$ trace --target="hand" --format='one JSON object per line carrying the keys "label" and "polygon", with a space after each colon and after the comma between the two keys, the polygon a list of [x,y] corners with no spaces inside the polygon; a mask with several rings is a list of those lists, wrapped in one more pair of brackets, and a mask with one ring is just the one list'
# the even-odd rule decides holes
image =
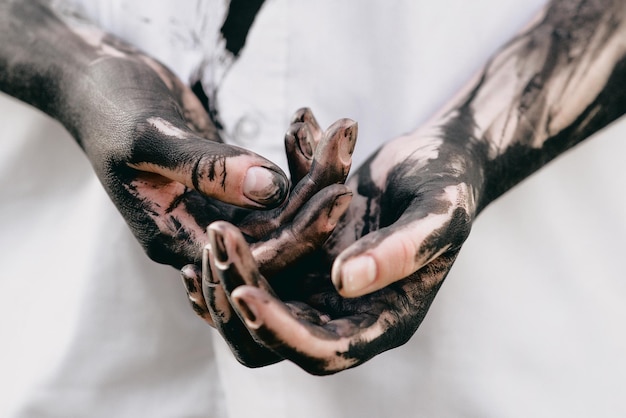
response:
{"label": "hand", "polygon": [[[198,269],[186,269],[182,275],[193,284],[190,296],[199,312],[219,328],[240,361],[249,366],[264,365],[259,359],[289,359],[311,373],[326,374],[353,367],[381,352],[406,342],[419,326],[469,231],[474,207],[470,181],[475,181],[472,158],[452,144],[422,132],[418,136],[402,138],[388,144],[360,169],[348,184],[356,193],[348,210],[323,248],[278,271],[270,269],[251,252],[241,233],[231,225],[221,222],[210,225],[210,248],[206,250],[203,279]],[[383,270],[379,278],[390,283],[392,274],[404,274],[405,278],[369,295],[348,299],[341,297],[330,282],[330,264],[341,267],[357,254],[381,258],[384,267],[400,264],[400,270]],[[311,116],[307,132],[319,132],[319,128]],[[349,289],[360,276],[352,276],[348,285],[341,287],[341,293]],[[404,252],[393,252],[395,244],[405,248]],[[435,149],[439,149],[439,158],[435,161],[432,156]],[[422,266],[418,265],[418,253],[422,258]],[[406,248],[414,248],[411,255]]]}
{"label": "hand", "polygon": [[[308,109],[302,109],[294,115],[293,122],[284,139],[293,180],[297,182],[285,207],[267,212],[256,212],[240,223],[239,227],[246,233],[247,238],[243,237],[239,229],[235,229],[243,243],[246,251],[253,250],[256,260],[262,263],[264,274],[273,275],[318,249],[326,240],[349,205],[353,193],[343,184],[348,174],[356,137],[357,124],[347,119],[337,121],[324,134],[319,128],[313,134],[307,125],[314,118]],[[219,276],[210,274],[211,248],[220,248],[223,241],[216,241],[215,228],[219,228],[220,222],[214,222],[209,229],[210,243],[204,248],[202,269],[192,263],[182,268],[182,275],[192,307],[196,313],[212,326],[218,329],[241,362],[251,367],[266,365],[282,360],[276,354],[257,345],[231,307],[221,286],[212,284]]]}
{"label": "hand", "polygon": [[89,94],[80,96],[76,104],[81,110],[80,123],[75,135],[85,150],[105,188],[152,260],[179,267],[201,257],[201,249],[206,242],[206,226],[214,220],[228,219],[232,222],[252,216],[251,211],[238,209],[234,205],[245,208],[269,208],[282,204],[290,187],[284,173],[273,163],[247,150],[221,143],[217,130],[195,95],[173,74],[161,64],[115,39],[105,36],[100,41],[101,56],[91,62],[86,72],[80,76],[82,86]]}
{"label": "hand", "polygon": [[202,248],[206,243],[206,226],[217,218],[254,225],[254,217],[249,209],[268,209],[284,203],[290,185],[286,177],[276,165],[249,151],[221,143],[216,127],[195,95],[167,68],[138,50],[84,22],[62,22],[44,3],[11,1],[0,3],[0,34],[4,41],[0,46],[0,89],[40,109],[60,121],[71,133],[88,156],[100,180],[151,259],[178,267],[200,259]]}
{"label": "hand", "polygon": [[[417,328],[452,265],[477,213],[498,197],[558,155],[587,138],[624,114],[626,101],[622,86],[626,70],[624,42],[626,10],[621,2],[552,1],[531,24],[498,51],[477,76],[426,127],[383,146],[347,184],[356,192],[350,207],[321,251],[314,253],[264,281],[259,270],[237,231],[220,223],[212,227],[213,254],[209,254],[210,271],[218,277],[225,295],[219,305],[207,297],[207,307],[214,315],[230,309],[238,315],[250,336],[242,341],[279,354],[313,373],[324,374],[352,367],[407,340]],[[206,273],[206,293],[209,297],[219,289]],[[328,272],[332,264],[332,281],[342,295],[353,299],[341,299],[333,290]]]}
{"label": "hand", "polygon": [[211,244],[207,249],[203,272],[191,264],[181,271],[194,310],[210,324],[218,328],[238,360],[247,367],[258,367],[288,359],[310,373],[318,375],[332,374],[358,365],[382,352],[407,342],[419,326],[454,259],[446,254],[428,265],[420,277],[413,277],[366,296],[354,299],[341,298],[330,283],[329,279],[311,274],[304,277],[296,276],[286,277],[281,290],[275,292],[259,270],[245,240],[238,229],[225,222],[216,222],[209,227]]}
{"label": "hand", "polygon": [[412,275],[444,255],[452,262],[468,236],[477,211],[477,203],[483,182],[482,165],[483,159],[461,143],[464,139],[451,130],[447,132],[444,128],[450,121],[444,121],[387,143],[360,168],[348,184],[356,193],[348,213],[324,248],[335,258],[332,268],[332,281],[342,296],[354,297],[373,292]]}

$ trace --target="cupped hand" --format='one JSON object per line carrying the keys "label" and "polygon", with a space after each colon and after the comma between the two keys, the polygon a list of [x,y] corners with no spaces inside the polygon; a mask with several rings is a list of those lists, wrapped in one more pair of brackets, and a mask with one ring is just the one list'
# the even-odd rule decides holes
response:
{"label": "cupped hand", "polygon": [[324,248],[333,257],[332,280],[342,297],[354,297],[373,292],[412,275],[443,256],[452,261],[468,236],[476,214],[483,182],[482,158],[463,134],[454,130],[455,118],[450,116],[437,124],[431,124],[420,130],[389,142],[382,147],[363,164],[347,184],[356,193],[348,213]]}
{"label": "cupped hand", "polygon": [[202,281],[198,269],[184,272],[203,292],[190,293],[191,298],[200,302],[200,312],[210,312],[213,318],[228,318],[229,327],[238,329],[229,334],[231,347],[241,362],[249,366],[254,365],[254,353],[288,359],[312,374],[328,374],[356,366],[384,351],[405,343],[418,328],[469,232],[475,213],[482,175],[479,160],[443,128],[433,127],[393,141],[385,145],[362,166],[347,184],[355,192],[350,206],[322,247],[279,271],[266,271],[237,229],[225,223],[215,223],[209,228],[211,245],[206,254]]}
{"label": "cupped hand", "polygon": [[[426,313],[454,259],[452,255],[444,255],[424,268],[421,274],[410,277],[371,294],[357,298],[342,298],[330,282],[328,275],[293,271],[275,284],[262,275],[244,237],[235,226],[222,221],[210,225],[210,242],[203,273],[196,267],[188,266],[181,272],[187,282],[189,297],[196,312],[208,322],[218,328],[238,360],[247,367],[258,367],[288,359],[309,373],[320,375],[332,374],[359,365],[380,353],[405,343],[415,332]],[[320,268],[319,263],[310,263],[311,271]]]}

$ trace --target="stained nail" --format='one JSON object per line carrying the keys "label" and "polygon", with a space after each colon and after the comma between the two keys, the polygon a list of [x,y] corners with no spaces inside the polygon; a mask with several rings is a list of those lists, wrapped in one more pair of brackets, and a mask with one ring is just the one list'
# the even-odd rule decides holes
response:
{"label": "stained nail", "polygon": [[254,305],[247,303],[242,297],[233,299],[240,313],[244,316],[247,326],[254,329],[258,329],[261,325],[261,322],[258,321],[258,314]]}
{"label": "stained nail", "polygon": [[358,126],[356,122],[352,121],[351,120],[351,124],[344,129],[343,137],[340,139],[339,150],[339,157],[344,164],[350,163],[351,157],[354,151],[357,135],[358,130]]}
{"label": "stained nail", "polygon": [[306,158],[311,159],[313,155],[313,148],[311,142],[311,134],[305,124],[296,131],[295,135],[299,149]]}
{"label": "stained nail", "polygon": [[341,285],[345,293],[352,294],[357,293],[368,287],[370,285],[375,281],[378,271],[376,262],[372,256],[359,256],[345,262],[341,269]]}
{"label": "stained nail", "polygon": [[223,263],[228,263],[229,258],[223,235],[219,232],[213,229],[209,229],[209,237],[211,244],[211,250],[216,262]]}
{"label": "stained nail", "polygon": [[184,266],[181,271],[181,275],[183,283],[188,293],[192,293],[197,291],[196,283],[194,279],[195,273],[191,266]]}
{"label": "stained nail", "polygon": [[[207,285],[219,285],[219,278],[214,277],[211,270],[210,263],[210,259],[211,247],[209,243],[203,250],[202,259],[202,278],[203,282]],[[207,230],[209,238],[213,232],[210,228]]]}
{"label": "stained nail", "polygon": [[265,205],[282,202],[286,196],[288,185],[285,175],[269,168],[263,167],[255,166],[248,169],[243,184],[243,192],[245,196],[251,200],[260,204]]}
{"label": "stained nail", "polygon": [[308,114],[310,114],[310,109],[306,108],[299,108],[294,114],[290,122],[292,124],[300,122],[305,122],[306,119]]}

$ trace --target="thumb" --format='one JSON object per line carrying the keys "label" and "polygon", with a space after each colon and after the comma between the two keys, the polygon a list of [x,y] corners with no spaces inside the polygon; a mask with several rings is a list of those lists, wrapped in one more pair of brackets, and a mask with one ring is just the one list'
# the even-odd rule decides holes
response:
{"label": "thumb", "polygon": [[206,140],[195,135],[186,128],[180,128],[161,118],[150,118],[140,129],[134,142],[129,165],[136,169],[157,174],[178,182],[203,194],[221,201],[243,207],[256,208],[268,208],[277,206],[285,200],[289,184],[286,176],[280,168],[268,160],[250,151],[234,146]]}
{"label": "thumb", "polygon": [[406,278],[451,249],[458,249],[469,233],[469,229],[459,228],[450,225],[450,217],[445,214],[430,214],[424,218],[408,222],[400,222],[373,232],[361,238],[340,253],[333,264],[331,275],[333,283],[343,297],[355,297],[370,293],[383,288],[392,283]]}

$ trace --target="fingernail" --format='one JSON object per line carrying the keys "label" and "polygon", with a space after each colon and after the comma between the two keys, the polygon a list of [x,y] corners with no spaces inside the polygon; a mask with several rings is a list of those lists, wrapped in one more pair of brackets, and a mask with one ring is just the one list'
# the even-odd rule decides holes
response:
{"label": "fingernail", "polygon": [[223,267],[217,264],[224,264],[228,263],[229,259],[227,249],[225,244],[223,235],[219,232],[213,229],[209,229],[209,238],[211,247],[211,251],[214,257],[216,262],[216,266],[221,268]]}
{"label": "fingernail", "polygon": [[197,291],[196,283],[193,277],[194,273],[192,266],[184,266],[181,270],[181,275],[183,283],[188,293],[193,293]]}
{"label": "fingernail", "polygon": [[354,151],[358,129],[357,123],[351,120],[351,124],[345,128],[343,137],[341,138],[339,146],[339,157],[344,164],[350,163],[351,157]]}
{"label": "fingernail", "polygon": [[[208,283],[206,284],[215,285],[219,284],[219,279],[214,277],[211,270],[210,263],[210,252],[211,245],[210,243],[204,247],[202,255],[202,281]],[[209,238],[213,232],[210,228],[207,231]]]}
{"label": "fingernail", "polygon": [[258,329],[262,323],[258,319],[258,313],[255,308],[253,304],[249,304],[242,298],[233,298],[234,301],[239,311],[243,316],[246,323],[249,328]]}
{"label": "fingernail", "polygon": [[295,135],[297,142],[299,148],[303,155],[309,159],[311,159],[313,155],[313,149],[310,140],[310,136],[308,128],[304,124],[296,131]]}
{"label": "fingernail", "polygon": [[260,204],[265,205],[282,202],[285,198],[288,187],[286,177],[281,173],[265,167],[254,166],[248,169],[243,184],[243,193],[249,199]]}
{"label": "fingernail", "polygon": [[309,114],[310,113],[310,109],[306,108],[299,108],[294,114],[290,122],[292,124],[300,122],[305,122],[308,113]]}
{"label": "fingernail", "polygon": [[341,269],[341,287],[346,293],[350,294],[359,292],[369,286],[375,281],[377,274],[377,267],[376,262],[372,256],[361,256],[349,260],[345,262]]}

